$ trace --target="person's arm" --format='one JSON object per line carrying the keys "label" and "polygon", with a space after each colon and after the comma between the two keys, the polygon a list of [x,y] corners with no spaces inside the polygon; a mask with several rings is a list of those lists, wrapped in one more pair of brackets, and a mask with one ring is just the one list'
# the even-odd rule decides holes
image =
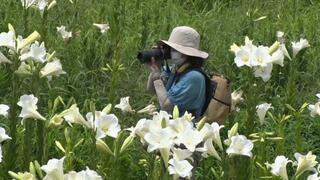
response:
{"label": "person's arm", "polygon": [[158,79],[154,81],[153,82],[156,94],[158,98],[161,109],[162,110],[169,112],[173,112],[172,111],[174,107],[174,106],[169,99],[167,93],[167,91],[162,80],[160,79]]}
{"label": "person's arm", "polygon": [[154,80],[159,79],[160,77],[160,73],[151,72],[149,75],[147,85],[147,89],[153,93],[157,92],[155,90],[154,83],[153,85]]}

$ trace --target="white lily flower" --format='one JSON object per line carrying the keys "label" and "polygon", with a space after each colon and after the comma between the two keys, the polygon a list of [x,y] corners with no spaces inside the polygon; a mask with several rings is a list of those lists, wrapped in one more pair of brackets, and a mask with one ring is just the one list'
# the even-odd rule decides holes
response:
{"label": "white lily flower", "polygon": [[46,172],[46,176],[42,179],[45,180],[64,180],[63,165],[63,164],[65,157],[64,157],[60,159],[50,159],[46,165],[41,166],[41,169]]}
{"label": "white lily flower", "polygon": [[146,113],[150,115],[151,115],[155,114],[153,113],[156,112],[157,109],[155,105],[154,104],[150,104],[148,105],[142,109],[137,112],[138,113]]}
{"label": "white lily flower", "polygon": [[317,172],[313,174],[308,176],[307,180],[320,180],[320,177],[318,176],[318,172]]}
{"label": "white lily flower", "polygon": [[201,130],[200,131],[201,136],[202,134],[203,140],[211,139],[218,145],[221,150],[223,150],[222,144],[220,136],[220,129],[224,127],[224,125],[221,125],[221,127],[218,123],[214,122],[211,125],[207,123],[205,123],[205,124]]}
{"label": "white lily flower", "polygon": [[157,149],[170,149],[173,145],[173,132],[172,130],[168,128],[163,128],[165,129],[157,129],[149,132],[145,134],[144,138],[147,143],[149,144],[148,147],[147,151],[150,152],[151,152]]}
{"label": "white lily flower", "polygon": [[67,40],[72,37],[72,32],[70,31],[71,32],[66,31],[66,27],[64,26],[59,26],[61,27],[57,27],[57,32],[59,32],[61,36],[64,40]]}
{"label": "white lily flower", "polygon": [[147,125],[146,126],[147,122],[146,124],[147,120],[145,119],[140,119],[137,123],[135,127],[134,127],[129,128],[125,129],[131,131],[130,135],[134,137],[137,135],[141,138],[144,138],[145,134],[150,131],[149,130],[149,129]]}
{"label": "white lily flower", "polygon": [[254,71],[255,77],[261,77],[265,83],[267,81],[271,78],[272,67],[273,67],[272,63],[268,63],[266,67],[254,67]]}
{"label": "white lily flower", "polygon": [[95,122],[96,120],[101,118],[102,114],[108,114],[102,111],[95,111],[95,113],[93,116],[92,112],[88,112],[86,115],[86,118],[89,125],[89,128],[94,129],[92,130],[96,131],[96,127]]}
{"label": "white lily flower", "polygon": [[235,53],[236,56],[234,60],[237,66],[237,67],[241,67],[245,65],[246,66],[250,67],[252,66],[253,56],[253,55],[249,48],[245,46],[240,46],[239,50]]}
{"label": "white lily flower", "polygon": [[169,123],[169,127],[173,129],[176,133],[177,135],[184,132],[184,131],[188,129],[192,129],[194,126],[192,122],[185,120],[187,119],[180,118],[179,118],[172,120],[168,121]]}
{"label": "white lily flower", "polygon": [[83,170],[79,172],[71,171],[68,173],[64,175],[64,180],[103,180],[101,176],[96,172],[92,170],[91,170],[87,167],[86,166],[86,170]]}
{"label": "white lily flower", "polygon": [[109,24],[101,24],[93,23],[93,25],[99,28],[101,33],[103,34],[107,32],[110,28]]}
{"label": "white lily flower", "polygon": [[261,104],[256,106],[256,111],[260,121],[260,124],[264,124],[265,121],[264,121],[266,113],[267,113],[268,109],[272,108],[271,104],[265,103]]}
{"label": "white lily flower", "polygon": [[281,66],[282,68],[284,65],[284,55],[282,50],[280,49],[279,49],[273,53],[272,56],[272,62],[273,64],[277,64]]}
{"label": "white lily flower", "polygon": [[78,109],[77,104],[73,104],[70,108],[64,111],[59,115],[62,116],[67,122],[72,123],[80,124],[84,126],[89,128],[90,127],[89,123],[85,120],[81,114],[80,115],[79,108]]}
{"label": "white lily flower", "polygon": [[293,56],[294,57],[303,49],[309,47],[310,47],[309,42],[305,39],[301,38],[299,42],[292,42]]}
{"label": "white lily flower", "polygon": [[22,107],[21,113],[20,113],[19,117],[22,117],[23,119],[24,120],[28,118],[40,119],[41,120],[46,120],[37,110],[38,108],[36,104],[37,104],[38,100],[39,99],[32,94],[30,95],[23,95],[21,96],[19,101],[17,104],[21,107]]}
{"label": "white lily flower", "polygon": [[134,110],[132,110],[131,105],[129,103],[129,99],[130,97],[128,96],[126,97],[124,97],[120,99],[120,103],[116,105],[115,104],[115,108],[121,109],[122,112],[134,112]]}
{"label": "white lily flower", "polygon": [[30,65],[25,63],[26,62],[22,62],[19,67],[19,68],[14,72],[20,76],[23,76],[21,77],[32,75],[31,68],[31,66]]}
{"label": "white lily flower", "polygon": [[242,95],[243,93],[244,92],[240,90],[240,91],[239,91],[236,90],[232,92],[231,97],[231,111],[237,111],[237,107],[236,109],[237,104],[243,101]]}
{"label": "white lily flower", "polygon": [[170,166],[168,167],[169,173],[169,174],[174,175],[175,175],[176,179],[177,177],[178,176],[183,178],[187,178],[191,177],[192,173],[193,166],[186,160],[179,161],[174,159],[170,159],[169,162]]}
{"label": "white lily flower", "polygon": [[311,151],[310,151],[305,155],[303,155],[299,153],[295,153],[294,155],[297,161],[293,163],[295,164],[293,165],[297,165],[297,169],[295,175],[299,176],[300,175],[306,171],[312,171],[316,169],[314,168],[317,164],[318,162],[316,160],[316,155],[313,155]]}
{"label": "white lily flower", "polygon": [[281,31],[277,31],[276,34],[277,38],[279,39],[283,38],[284,34],[285,33]]}
{"label": "white lily flower", "polygon": [[48,4],[48,0],[38,0],[38,1],[36,5],[39,10],[41,14],[42,15],[43,15],[44,11]]}
{"label": "white lily flower", "polygon": [[188,113],[186,110],[184,114],[181,118],[187,120],[185,121],[190,121],[191,122],[194,118],[194,116],[192,116],[192,113]]}
{"label": "white lily flower", "polygon": [[121,129],[120,130],[120,126],[118,123],[118,118],[113,114],[111,114],[101,113],[101,116],[97,119],[95,121],[95,125],[97,129],[96,138],[99,139],[103,138],[108,135],[109,136],[115,138],[117,138],[118,134]]}
{"label": "white lily flower", "polygon": [[193,160],[191,156],[192,156],[193,153],[187,149],[173,148],[172,147],[172,151],[173,159],[180,161],[187,159],[189,159]]}
{"label": "white lily flower", "polygon": [[27,9],[28,8],[36,4],[37,2],[37,0],[21,0],[22,4],[23,7]]}
{"label": "white lily flower", "polygon": [[0,115],[7,117],[8,115],[9,106],[8,106],[4,104],[0,104]]}
{"label": "white lily flower", "polygon": [[176,140],[175,141],[176,144],[178,145],[182,144],[186,146],[186,147],[189,151],[194,152],[196,147],[199,143],[203,141],[203,139],[199,131],[191,129],[186,129],[185,131],[179,134],[178,135]]}
{"label": "white lily flower", "polygon": [[264,46],[259,46],[258,48],[254,49],[253,54],[253,58],[251,62],[252,67],[253,66],[257,66],[266,67],[268,63],[270,63],[272,60],[271,56],[269,54],[269,48]]}
{"label": "white lily flower", "polygon": [[196,151],[202,152],[202,156],[206,158],[207,156],[208,158],[208,154],[214,157],[220,161],[221,161],[221,159],[218,153],[214,147],[212,141],[214,140],[210,139],[207,139],[204,144],[203,147],[197,148],[196,147]]}
{"label": "white lily flower", "polygon": [[288,180],[288,177],[286,167],[287,163],[291,162],[293,162],[287,159],[289,158],[285,158],[287,157],[280,155],[282,156],[277,156],[275,159],[274,163],[270,165],[271,169],[271,173],[276,176],[280,176],[283,180]]}
{"label": "white lily flower", "polygon": [[40,71],[40,77],[51,76],[58,76],[62,74],[66,74],[66,72],[62,70],[62,66],[60,60],[56,58],[53,58],[55,59],[51,62],[48,62]]}
{"label": "white lily flower", "polygon": [[10,31],[6,33],[7,32],[4,32],[0,33],[0,47],[3,46],[3,47],[7,47],[13,50],[15,50],[16,46],[15,36],[14,32]]}
{"label": "white lily flower", "polygon": [[254,145],[253,144],[250,139],[249,141],[244,135],[236,135],[232,137],[231,138],[231,143],[228,149],[226,150],[227,154],[231,155],[235,154],[236,155],[242,155],[250,157],[252,157],[252,153],[251,150],[252,150]]}
{"label": "white lily flower", "polygon": [[62,180],[85,180],[82,173],[81,174],[76,172],[77,171],[71,171],[66,174],[64,174],[64,179]]}
{"label": "white lily flower", "polygon": [[43,63],[46,61],[46,56],[47,54],[45,46],[43,42],[39,45],[40,44],[36,41],[35,43],[31,44],[29,51],[25,53],[21,54],[20,59],[22,61],[26,61],[24,60],[30,59],[36,62]]}
{"label": "white lily flower", "polygon": [[84,170],[82,171],[85,175],[85,179],[88,180],[103,180],[103,179],[96,171],[90,170],[87,166],[85,172]]}
{"label": "white lily flower", "polygon": [[314,117],[317,115],[320,115],[320,101],[318,102],[313,105],[312,104],[308,105],[308,110],[309,108],[310,114],[313,118]]}
{"label": "white lily flower", "polygon": [[9,139],[13,139],[7,135],[5,129],[1,127],[0,128],[0,143]]}
{"label": "white lily flower", "polygon": [[2,52],[0,52],[0,64],[3,63],[7,63],[11,64],[12,63],[5,55],[4,56]]}
{"label": "white lily flower", "polygon": [[320,93],[317,93],[316,95],[318,99],[319,102],[320,100]]}
{"label": "white lily flower", "polygon": [[213,131],[214,133],[212,138],[214,143],[217,144],[220,149],[223,150],[222,144],[220,136],[220,129],[225,127],[223,126],[225,125],[221,125],[221,127],[217,122],[213,122],[211,125],[211,126],[213,129]]}

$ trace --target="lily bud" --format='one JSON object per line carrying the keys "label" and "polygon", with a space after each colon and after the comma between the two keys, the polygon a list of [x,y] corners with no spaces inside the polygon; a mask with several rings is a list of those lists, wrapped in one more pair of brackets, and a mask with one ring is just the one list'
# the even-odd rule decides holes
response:
{"label": "lily bud", "polygon": [[230,47],[229,51],[235,53],[240,49],[238,45],[234,43],[230,46]]}
{"label": "lily bud", "polygon": [[43,180],[43,173],[40,165],[38,161],[36,160],[34,161],[35,169],[41,180],[42,178]]}
{"label": "lily bud", "polygon": [[114,154],[111,150],[107,144],[100,139],[96,139],[96,147],[100,152],[114,156]]}
{"label": "lily bud", "polygon": [[164,128],[166,127],[166,119],[164,117],[161,121],[161,127]]}
{"label": "lily bud", "polygon": [[56,114],[49,120],[49,125],[55,125],[56,126],[61,125],[61,124],[64,120],[62,117]]}
{"label": "lily bud", "polygon": [[58,148],[59,149],[63,152],[66,153],[65,149],[64,148],[60,142],[59,141],[55,141],[55,143]]}
{"label": "lily bud", "polygon": [[15,30],[13,26],[9,23],[8,26],[8,30],[12,32],[13,32],[14,36],[14,39],[16,39]]}
{"label": "lily bud", "polygon": [[17,173],[10,171],[8,172],[8,173],[12,178],[20,180],[18,179],[22,179],[21,178]]}
{"label": "lily bud", "polygon": [[112,108],[112,104],[109,104],[101,111],[104,112],[108,114],[111,112]]}
{"label": "lily bud", "polygon": [[131,136],[131,135],[127,137],[123,143],[121,147],[120,152],[121,153],[125,150],[126,150],[129,145],[131,145],[132,141],[133,143],[134,137],[135,136]]}
{"label": "lily bud", "polygon": [[56,51],[54,51],[48,56],[46,61],[49,62],[54,58],[52,57],[56,57],[55,56]]}
{"label": "lily bud", "polygon": [[29,166],[29,170],[31,174],[35,177],[36,177],[36,172],[35,167],[33,163],[34,162],[30,162]]}
{"label": "lily bud", "polygon": [[235,123],[231,129],[230,131],[230,135],[231,137],[237,134],[238,132],[238,123]]}
{"label": "lily bud", "polygon": [[49,5],[47,9],[48,10],[55,6],[57,4],[56,0],[53,0]]}
{"label": "lily bud", "polygon": [[200,131],[203,127],[205,124],[207,120],[207,116],[204,116],[199,122],[197,125],[197,130]]}
{"label": "lily bud", "polygon": [[68,128],[65,128],[64,133],[67,144],[70,144],[71,142],[71,140]]}
{"label": "lily bud", "polygon": [[40,38],[41,37],[39,33],[36,31],[35,31],[27,37],[22,44],[19,44],[17,49],[19,50],[24,48]]}
{"label": "lily bud", "polygon": [[175,119],[179,118],[179,110],[177,106],[175,104],[173,111],[173,119]]}
{"label": "lily bud", "polygon": [[274,53],[275,51],[279,49],[280,44],[281,43],[277,41],[270,47],[269,48],[269,53],[270,55]]}

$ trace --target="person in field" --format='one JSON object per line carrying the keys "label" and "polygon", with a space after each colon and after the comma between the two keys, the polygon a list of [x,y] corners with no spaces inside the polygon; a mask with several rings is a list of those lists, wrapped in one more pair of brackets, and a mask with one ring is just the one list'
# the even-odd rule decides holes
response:
{"label": "person in field", "polygon": [[199,50],[200,40],[200,34],[194,29],[187,26],[181,26],[173,29],[171,33],[168,41],[162,40],[158,41],[158,46],[165,47],[170,49],[171,58],[162,66],[161,61],[155,61],[154,57],[148,65],[151,71],[149,77],[147,86],[149,90],[156,93],[161,109],[166,111],[172,113],[174,106],[177,105],[181,114],[187,111],[193,115],[197,120],[203,113],[203,108],[205,101],[206,85],[204,76],[199,71],[193,70],[196,68],[202,68],[204,62],[208,57],[208,53]]}

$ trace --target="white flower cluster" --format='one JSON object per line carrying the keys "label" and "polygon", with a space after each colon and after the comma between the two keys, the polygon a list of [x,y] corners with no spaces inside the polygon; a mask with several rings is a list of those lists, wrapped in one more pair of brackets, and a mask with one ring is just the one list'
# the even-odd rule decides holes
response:
{"label": "white flower cluster", "polygon": [[[291,59],[291,58],[285,46],[283,38],[284,32],[277,32],[278,41],[276,41],[273,45],[269,47],[261,45],[259,46],[254,45],[251,40],[247,37],[245,37],[245,44],[240,46],[235,44],[231,45],[230,50],[232,52],[236,55],[234,61],[238,67],[247,66],[254,69],[255,77],[260,77],[266,82],[271,78],[271,74],[273,66],[273,64],[277,64],[284,67],[284,58],[285,56]],[[300,39],[300,42],[292,42],[293,56],[294,58],[298,54],[300,50],[309,47],[309,42],[305,39]]]}
{"label": "white flower cluster", "polygon": [[[63,166],[65,157],[64,157],[60,159],[56,159],[54,158],[49,160],[46,165],[44,165],[40,167],[40,165],[35,167],[37,170],[35,171],[34,169],[33,173],[28,172],[20,173],[22,172],[15,173],[9,170],[9,174],[16,179],[27,180],[36,180],[36,176],[35,172],[39,173],[38,172],[42,170],[47,174],[43,177],[43,180],[102,180],[103,178],[96,172],[86,167],[86,170],[83,170],[79,172],[71,171],[67,173],[64,173]],[[42,177],[42,172],[41,175]]]}
{"label": "white flower cluster", "polygon": [[54,6],[55,6],[57,2],[55,1],[57,0],[21,0],[22,6],[27,9],[27,8],[31,7],[35,8],[39,10],[42,15],[46,7],[47,7],[48,10]]}
{"label": "white flower cluster", "polygon": [[66,41],[70,38],[72,37],[72,32],[70,31],[71,32],[66,31],[66,27],[62,25],[63,26],[57,27],[57,32],[60,33],[61,37]]}
{"label": "white flower cluster", "polygon": [[310,111],[310,115],[313,117],[317,116],[316,115],[320,116],[320,93],[316,94],[316,95],[318,98],[318,102],[314,104],[310,104],[308,107],[308,108]]}
{"label": "white flower cluster", "polygon": [[71,171],[66,174],[64,174],[63,169],[64,157],[60,159],[50,159],[47,164],[42,166],[41,169],[46,172],[46,177],[45,175],[44,179],[66,180],[78,180],[83,179],[98,180],[102,180],[102,177],[95,172],[96,171],[90,170],[87,166],[86,170],[81,171],[79,172]]}
{"label": "white flower cluster", "polygon": [[[147,146],[147,151],[152,152],[157,151],[161,154],[163,161],[171,174],[176,178],[180,177],[185,178],[190,178],[192,175],[192,171],[193,167],[191,161],[193,161],[192,155],[199,152],[204,157],[212,156],[221,161],[221,159],[214,145],[215,144],[222,152],[223,148],[220,136],[220,129],[224,127],[214,122],[213,124],[199,122],[197,129],[192,122],[193,117],[186,112],[183,116],[174,118],[165,111],[161,111],[155,113],[152,119],[142,119],[138,121],[135,127],[128,128],[131,132],[130,136],[134,137],[138,136],[143,144]],[[251,157],[252,156],[251,151],[253,147],[253,143],[244,136],[239,135],[234,131],[230,136],[230,142],[228,145],[227,153],[231,155],[243,155]]]}
{"label": "white flower cluster", "polygon": [[[21,36],[16,37],[14,28],[9,24],[9,31],[0,33],[0,47],[4,47],[8,48],[8,54],[18,54],[20,59],[21,63],[19,67],[15,72],[17,74],[22,76],[33,75],[35,71],[36,67],[35,63],[41,64],[41,68],[38,73],[40,77],[46,77],[50,80],[52,76],[58,76],[62,74],[67,74],[62,70],[62,66],[59,59],[54,57],[55,51],[51,54],[47,53],[45,46],[43,42],[41,44],[36,40],[40,37],[39,33],[35,31],[35,32],[30,35],[25,39]],[[12,63],[0,50],[0,63]]]}
{"label": "white flower cluster", "polygon": [[296,170],[295,171],[295,176],[296,178],[301,175],[305,172],[310,171],[314,172],[314,174],[308,176],[307,180],[320,180],[319,169],[320,165],[316,170],[315,166],[319,163],[316,160],[316,156],[312,154],[311,150],[310,152],[309,152],[305,155],[303,155],[299,153],[295,153],[294,156],[296,160],[294,162],[291,160],[282,155],[276,157],[274,163],[270,164],[266,163],[267,166],[271,168],[271,173],[276,176],[280,176],[283,180],[288,180],[287,169],[287,167],[286,167],[288,163],[292,163],[293,166],[297,166]]}

